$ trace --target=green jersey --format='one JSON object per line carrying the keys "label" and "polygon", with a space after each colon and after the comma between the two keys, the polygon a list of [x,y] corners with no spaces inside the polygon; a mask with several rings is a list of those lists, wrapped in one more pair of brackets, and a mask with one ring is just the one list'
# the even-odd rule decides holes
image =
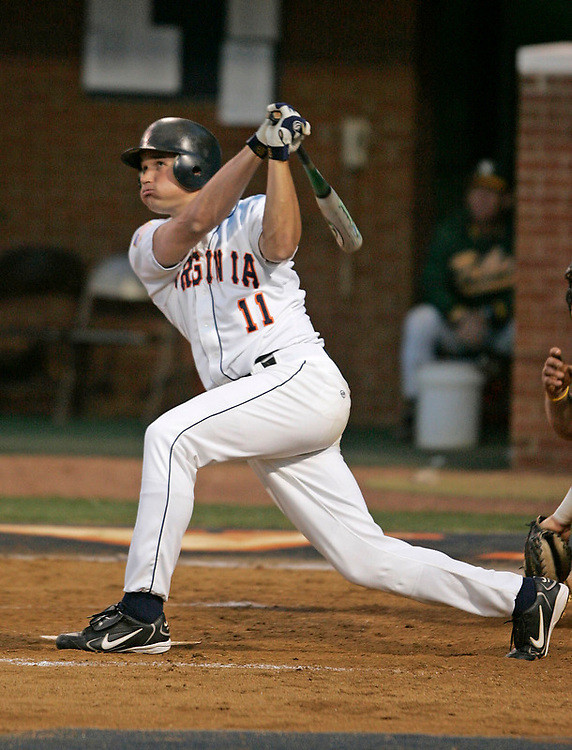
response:
{"label": "green jersey", "polygon": [[436,306],[452,323],[468,308],[484,309],[493,325],[502,325],[513,316],[513,286],[514,264],[510,223],[488,234],[481,233],[476,226],[471,226],[467,212],[463,211],[448,218],[439,225],[430,244],[426,263],[421,282],[423,301]]}

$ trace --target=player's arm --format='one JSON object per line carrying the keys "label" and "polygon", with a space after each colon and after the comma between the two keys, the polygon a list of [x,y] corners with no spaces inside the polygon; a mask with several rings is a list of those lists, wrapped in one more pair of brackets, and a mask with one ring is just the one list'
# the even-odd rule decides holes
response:
{"label": "player's arm", "polygon": [[570,389],[571,379],[570,366],[563,362],[561,349],[554,347],[550,349],[549,355],[544,364],[542,372],[542,382],[544,389],[544,398],[545,412],[549,423],[558,436],[572,441],[572,402],[570,398]]}
{"label": "player's arm", "polygon": [[266,199],[259,245],[262,254],[268,261],[279,262],[291,258],[296,251],[301,235],[301,218],[297,195],[289,164],[289,157],[300,145],[305,136],[309,135],[311,130],[310,125],[298,112],[286,103],[277,103],[268,106],[268,123],[265,133],[265,138],[268,149],[268,165]]}
{"label": "player's arm", "polygon": [[182,209],[167,222],[158,228],[154,236],[153,252],[158,262],[165,267],[174,266],[184,258],[190,249],[196,245],[204,236],[226,218],[241,197],[261,162],[249,147],[245,146],[240,152],[226,163],[194,196]]}
{"label": "player's arm", "polygon": [[259,240],[260,251],[267,260],[277,262],[291,258],[295,252],[301,237],[301,218],[298,200],[288,161],[269,160],[265,207],[262,224],[262,233]]}

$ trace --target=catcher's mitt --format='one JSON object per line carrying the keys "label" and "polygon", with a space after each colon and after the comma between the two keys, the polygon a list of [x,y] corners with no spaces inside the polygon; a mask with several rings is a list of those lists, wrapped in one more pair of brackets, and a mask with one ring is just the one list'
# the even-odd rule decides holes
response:
{"label": "catcher's mitt", "polygon": [[540,524],[544,517],[540,516],[530,523],[530,530],[524,546],[525,576],[543,576],[561,582],[565,581],[570,574],[572,566],[572,552],[567,540],[563,539],[557,532],[542,528]]}

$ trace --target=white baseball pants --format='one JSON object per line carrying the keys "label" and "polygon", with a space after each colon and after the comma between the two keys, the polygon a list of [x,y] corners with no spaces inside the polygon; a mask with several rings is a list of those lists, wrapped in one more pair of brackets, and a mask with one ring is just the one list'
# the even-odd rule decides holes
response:
{"label": "white baseball pants", "polygon": [[211,463],[246,458],[280,509],[335,569],[354,583],[424,601],[442,603],[479,615],[510,617],[523,578],[516,573],[488,570],[457,561],[438,551],[421,548],[387,536],[371,517],[358,485],[340,452],[339,441],[351,410],[349,388],[336,366],[319,345],[299,345],[275,353],[276,364],[265,369],[256,364],[251,375],[196,396],[159,417],[146,431],[139,508],[125,573],[125,591],[148,591],[167,599],[183,536],[190,521],[194,502],[194,486],[198,469]]}

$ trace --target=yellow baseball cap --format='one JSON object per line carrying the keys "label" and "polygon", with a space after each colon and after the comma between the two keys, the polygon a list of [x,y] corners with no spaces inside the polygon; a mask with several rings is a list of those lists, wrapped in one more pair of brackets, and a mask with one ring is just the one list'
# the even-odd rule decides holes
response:
{"label": "yellow baseball cap", "polygon": [[471,177],[469,184],[469,188],[477,187],[481,187],[496,191],[503,194],[508,188],[508,184],[505,178],[500,175],[494,161],[487,159],[483,159],[477,165]]}

